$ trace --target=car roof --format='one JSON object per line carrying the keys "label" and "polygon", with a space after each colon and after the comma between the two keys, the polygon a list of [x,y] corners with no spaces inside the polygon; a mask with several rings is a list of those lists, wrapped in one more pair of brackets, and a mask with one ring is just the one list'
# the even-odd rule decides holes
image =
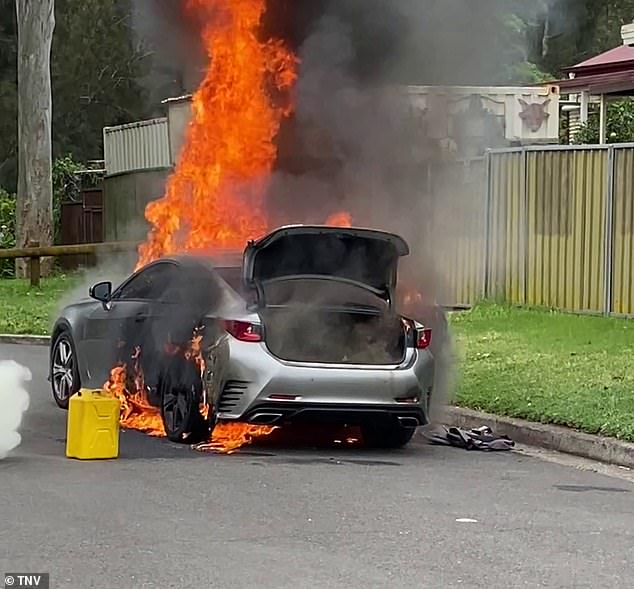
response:
{"label": "car roof", "polygon": [[238,268],[242,266],[242,252],[238,250],[220,250],[208,254],[199,252],[193,253],[184,253],[162,258],[156,261],[171,261],[184,266],[202,266],[208,269],[212,269],[221,267],[230,268]]}

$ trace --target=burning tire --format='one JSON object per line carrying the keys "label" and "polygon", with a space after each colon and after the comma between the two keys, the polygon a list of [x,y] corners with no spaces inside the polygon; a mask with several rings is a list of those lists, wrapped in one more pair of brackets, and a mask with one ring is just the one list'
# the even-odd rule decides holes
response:
{"label": "burning tire", "polygon": [[203,399],[203,385],[195,364],[184,359],[174,358],[169,363],[167,368],[161,377],[158,389],[160,400],[161,415],[167,437],[174,442],[191,444],[206,441],[209,437],[213,425],[215,421],[212,408],[201,406]]}
{"label": "burning tire", "polygon": [[403,427],[397,424],[391,425],[382,425],[362,426],[361,430],[364,442],[368,447],[382,449],[397,449],[406,446],[411,440],[415,432],[416,428],[410,427]]}
{"label": "burning tire", "polygon": [[70,397],[78,391],[81,386],[76,356],[75,347],[72,337],[69,331],[65,330],[60,332],[56,338],[51,351],[50,358],[50,375],[52,394],[55,401],[58,406],[63,409],[68,409],[69,401]]}

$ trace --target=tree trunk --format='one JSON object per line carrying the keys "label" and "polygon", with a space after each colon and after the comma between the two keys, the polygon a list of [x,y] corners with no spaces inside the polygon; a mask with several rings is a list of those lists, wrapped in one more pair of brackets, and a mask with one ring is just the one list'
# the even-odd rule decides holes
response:
{"label": "tree trunk", "polygon": [[[24,247],[34,240],[43,246],[52,244],[53,234],[52,157],[51,123],[52,113],[52,100],[50,67],[52,38],[55,25],[54,0],[16,0],[18,35],[18,184],[16,215],[16,247]],[[23,277],[28,274],[28,260],[18,260],[16,264],[17,275]],[[50,272],[51,263],[42,266],[43,275]]]}

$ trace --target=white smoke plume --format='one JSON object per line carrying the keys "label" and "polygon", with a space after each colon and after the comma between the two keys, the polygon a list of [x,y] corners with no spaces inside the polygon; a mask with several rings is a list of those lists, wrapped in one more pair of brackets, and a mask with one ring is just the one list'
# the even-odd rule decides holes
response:
{"label": "white smoke plume", "polygon": [[25,412],[29,409],[30,398],[24,384],[31,381],[32,375],[29,369],[12,360],[0,361],[0,460],[6,458],[11,451],[18,447],[22,439],[19,431]]}

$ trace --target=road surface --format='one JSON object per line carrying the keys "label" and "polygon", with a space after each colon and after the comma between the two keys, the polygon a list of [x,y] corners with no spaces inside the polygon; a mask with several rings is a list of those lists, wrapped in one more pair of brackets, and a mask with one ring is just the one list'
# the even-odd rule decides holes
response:
{"label": "road surface", "polygon": [[12,358],[33,370],[32,403],[23,431],[24,442],[11,458],[0,462],[0,572],[50,572],[52,589],[125,588],[346,588],[435,588],[504,589],[524,587],[630,589],[634,584],[634,485],[630,481],[516,453],[480,454],[416,443],[406,450],[390,453],[356,449],[255,447],[233,456],[206,455],[134,432],[123,432],[120,460],[86,464],[64,459],[65,413],[53,405],[46,380],[47,349],[27,346],[0,346],[0,358]]}

